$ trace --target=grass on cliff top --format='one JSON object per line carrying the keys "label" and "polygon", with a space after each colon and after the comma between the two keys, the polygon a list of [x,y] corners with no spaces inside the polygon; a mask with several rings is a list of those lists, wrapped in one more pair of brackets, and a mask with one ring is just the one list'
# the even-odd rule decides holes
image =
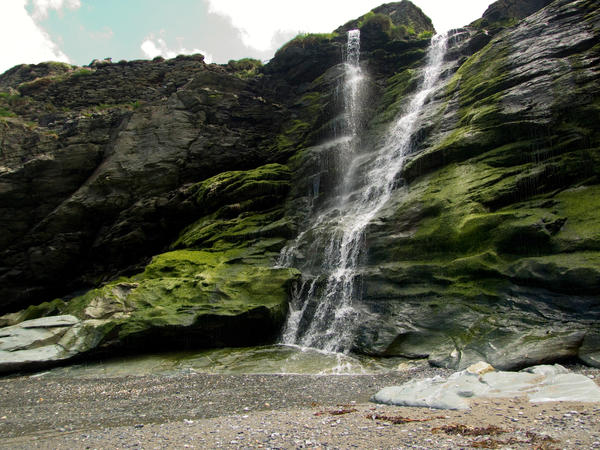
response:
{"label": "grass on cliff top", "polygon": [[328,42],[340,36],[338,33],[332,32],[334,33],[301,33],[296,36],[281,47],[276,51],[275,56],[291,48],[295,47],[304,49]]}
{"label": "grass on cliff top", "polygon": [[263,63],[259,60],[251,58],[244,58],[239,60],[230,60],[225,67],[234,72],[235,76],[242,79],[251,78],[260,75],[260,70],[263,66]]}
{"label": "grass on cliff top", "polygon": [[379,29],[388,35],[391,40],[424,39],[429,39],[434,35],[433,31],[423,31],[419,33],[416,32],[414,23],[408,16],[403,19],[408,20],[408,24],[394,24],[390,16],[381,13],[377,13],[371,11],[359,18],[357,25],[359,29],[367,28],[371,27]]}

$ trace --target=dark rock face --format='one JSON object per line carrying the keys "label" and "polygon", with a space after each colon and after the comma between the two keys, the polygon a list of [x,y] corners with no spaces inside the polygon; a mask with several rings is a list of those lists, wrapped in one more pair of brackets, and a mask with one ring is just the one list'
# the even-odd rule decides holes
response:
{"label": "dark rock face", "polygon": [[406,191],[395,198],[369,230],[369,265],[365,273],[365,300],[376,324],[367,323],[357,345],[366,351],[393,355],[428,356],[434,364],[462,368],[483,358],[496,367],[510,369],[545,361],[576,358],[592,363],[599,349],[591,350],[584,342],[597,342],[600,277],[598,227],[600,221],[595,204],[600,180],[598,118],[599,15],[593,2],[557,2],[500,34],[466,61],[459,57],[456,72],[423,114],[420,146],[405,166]]}
{"label": "dark rock face", "polygon": [[336,32],[341,33],[356,28],[360,28],[368,23],[368,21],[376,16],[388,16],[390,25],[411,28],[413,33],[431,32],[435,32],[431,19],[424,14],[421,9],[408,0],[402,1],[383,4],[357,19],[349,22],[336,30]]}
{"label": "dark rock face", "polygon": [[492,22],[499,22],[511,19],[522,19],[550,4],[554,0],[500,0],[490,5],[483,15],[483,19]]}
{"label": "dark rock face", "polygon": [[[285,118],[285,109],[260,96],[252,84],[222,70],[208,68],[199,60],[182,59],[182,71],[173,77],[194,76],[173,92],[178,83],[172,83],[160,98],[154,90],[144,105],[131,107],[129,101],[145,88],[138,77],[130,78],[132,68],[128,65],[104,65],[89,75],[72,74],[64,80],[50,80],[45,88],[39,87],[20,95],[34,105],[45,105],[49,98],[56,98],[57,105],[76,109],[65,117],[57,117],[47,126],[30,129],[15,118],[5,121],[5,133],[3,186],[8,186],[2,195],[4,225],[1,279],[4,309],[45,299],[52,295],[63,295],[78,285],[93,284],[93,278],[126,268],[157,252],[173,239],[169,235],[194,220],[195,208],[188,205],[184,186],[227,170],[248,169],[280,158],[275,151],[274,134]],[[149,70],[139,72],[152,79],[156,72],[169,71],[174,61],[145,63]],[[90,111],[87,106],[97,103],[99,98],[112,102],[120,98],[126,102]],[[114,97],[105,98],[113,80],[123,84],[123,92]],[[27,116],[36,119],[36,113],[45,116],[45,111],[36,111]]]}
{"label": "dark rock face", "polygon": [[[430,20],[409,1],[386,4],[327,35],[300,36],[283,47],[266,67],[248,60],[222,66],[206,65],[201,54],[165,61],[99,62],[83,69],[55,63],[15,67],[0,77],[0,312],[0,326],[10,326],[16,337],[30,320],[51,316],[70,318],[49,344],[56,360],[114,348],[140,350],[146,342],[178,347],[193,339],[196,346],[243,345],[274,340],[285,316],[290,289],[300,274],[294,269],[275,268],[276,258],[288,239],[295,237],[314,202],[315,179],[322,193],[330,190],[337,168],[329,162],[342,106],[336,89],[343,74],[342,58],[348,29],[361,27],[361,61],[370,78],[360,132],[365,149],[378,144],[419,83],[419,73],[433,28]],[[368,253],[362,272],[364,322],[355,341],[355,350],[370,354],[428,357],[433,364],[460,368],[482,358],[502,369],[572,358],[596,365],[600,359],[600,219],[598,206],[600,174],[600,99],[597,88],[600,74],[600,17],[594,0],[499,2],[490,7],[481,21],[450,35],[444,79],[425,109],[396,193],[367,230]],[[0,363],[10,368],[31,363],[27,345],[13,347],[0,344]]]}

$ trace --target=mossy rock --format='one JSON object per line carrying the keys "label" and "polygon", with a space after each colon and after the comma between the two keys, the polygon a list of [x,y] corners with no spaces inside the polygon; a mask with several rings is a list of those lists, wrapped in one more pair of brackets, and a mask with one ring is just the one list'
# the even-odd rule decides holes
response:
{"label": "mossy rock", "polygon": [[[297,281],[299,274],[295,269],[277,268],[240,262],[240,251],[216,252],[181,250],[158,255],[152,260],[143,273],[116,281],[65,302],[59,300],[28,309],[15,318],[18,323],[38,315],[66,317],[72,319],[57,337],[61,350],[60,357],[45,361],[42,353],[28,363],[15,354],[15,361],[19,360],[20,368],[35,368],[76,357],[100,353],[124,351],[151,351],[230,346],[250,346],[270,342],[277,336],[286,316],[289,294],[293,283]],[[0,370],[4,369],[5,361],[0,358]],[[11,318],[4,316],[2,324]],[[29,349],[18,349],[26,354]]]}
{"label": "mossy rock", "polygon": [[193,187],[195,200],[205,213],[210,213],[227,205],[237,205],[263,197],[272,197],[276,200],[283,198],[289,189],[290,171],[286,166],[279,164],[269,164],[251,170],[223,172],[200,183]]}
{"label": "mossy rock", "polygon": [[277,268],[240,262],[241,251],[216,252],[180,250],[155,256],[142,274],[118,280],[66,302],[60,300],[30,308],[22,313],[18,319],[26,320],[36,316],[51,316],[59,313],[75,316],[80,322],[69,340],[73,347],[66,350],[75,357],[78,353],[96,352],[106,349],[142,350],[173,349],[182,347],[246,346],[272,341],[279,331],[285,318],[290,288],[300,275],[295,269]]}
{"label": "mossy rock", "polygon": [[215,252],[236,248],[249,248],[252,255],[263,254],[266,263],[269,257],[274,258],[286,240],[296,231],[290,219],[284,217],[283,208],[284,199],[290,188],[290,171],[287,166],[279,164],[270,164],[246,171],[224,172],[199,183],[191,189],[195,201],[204,215],[199,219],[184,229],[171,247],[175,249],[195,248],[210,249]]}

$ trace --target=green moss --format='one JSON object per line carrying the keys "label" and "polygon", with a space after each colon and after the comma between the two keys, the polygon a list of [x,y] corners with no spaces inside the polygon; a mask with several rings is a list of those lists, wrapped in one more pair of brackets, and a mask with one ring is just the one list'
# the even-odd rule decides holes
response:
{"label": "green moss", "polygon": [[85,68],[81,68],[72,72],[71,75],[74,78],[83,77],[91,75],[94,72],[90,69]]}
{"label": "green moss", "polygon": [[510,75],[507,59],[510,49],[503,45],[490,43],[463,63],[446,87],[446,96],[457,100],[459,107],[457,112],[456,123],[451,132],[433,146],[410,160],[405,166],[404,175],[410,180],[439,167],[452,162],[460,162],[485,154],[485,160],[490,156],[486,153],[501,147],[504,157],[522,157],[523,153],[511,150],[523,149],[527,145],[538,146],[543,143],[532,138],[534,125],[525,122],[517,123],[513,117],[507,117],[503,111],[502,104],[503,93],[514,81]]}
{"label": "green moss", "polygon": [[506,18],[498,21],[490,22],[488,19],[480,18],[471,23],[469,26],[480,30],[484,30],[492,34],[496,34],[502,30],[508,28],[512,27],[519,23],[521,19],[513,18]]}
{"label": "green moss", "polygon": [[573,251],[583,249],[600,250],[600,186],[596,185],[592,186],[583,186],[567,190],[560,193],[553,198],[556,202],[553,209],[559,214],[567,218],[564,224],[556,235],[553,240],[558,248],[564,251]]}
{"label": "green moss", "polygon": [[22,311],[4,316],[4,318],[11,318],[7,323],[2,323],[2,318],[0,318],[0,322],[3,326],[12,325],[23,321],[64,314],[66,303],[60,299],[56,299],[51,301],[42,303],[38,305],[32,305]]}
{"label": "green moss", "polygon": [[[482,49],[474,54],[465,61],[458,70],[449,83],[447,89],[448,94],[451,95],[458,90],[460,97],[460,101],[463,106],[468,106],[475,102],[491,96],[493,97],[503,90],[502,88],[506,81],[510,79],[510,71],[506,69],[507,59],[510,49],[502,45],[489,43]],[[499,99],[495,96],[494,103]]]}
{"label": "green moss", "polygon": [[372,122],[373,126],[386,125],[390,123],[400,112],[403,105],[408,97],[408,94],[414,90],[418,81],[417,72],[412,69],[406,69],[395,74],[387,80],[387,85],[382,97],[380,106],[375,118]]}
{"label": "green moss", "polygon": [[254,77],[260,74],[260,70],[263,66],[262,62],[259,60],[251,58],[245,58],[238,60],[230,60],[226,67],[233,71],[235,75],[239,78],[244,79]]}
{"label": "green moss", "polygon": [[0,99],[1,101],[9,103],[16,100],[20,98],[20,95],[11,93],[9,92],[0,92]]}
{"label": "green moss", "polygon": [[313,91],[303,95],[296,105],[301,108],[304,116],[308,118],[313,118],[319,115],[321,111],[323,104],[323,95],[321,92]]}
{"label": "green moss", "polygon": [[[586,186],[560,191],[549,190],[555,185],[545,167],[530,163],[519,166],[490,166],[484,154],[467,162],[448,165],[414,181],[397,210],[399,217],[391,219],[393,223],[402,224],[404,228],[394,230],[395,239],[382,241],[381,250],[375,245],[371,250],[371,259],[378,264],[388,261],[440,261],[441,269],[415,276],[415,280],[429,279],[433,284],[447,278],[454,287],[458,283],[480,283],[484,280],[502,280],[516,284],[583,293],[597,292],[600,287],[600,278],[597,252],[600,248],[600,189],[598,185]],[[582,168],[569,169],[569,159],[560,158],[556,165],[556,178],[561,183],[569,182],[569,172],[582,174]],[[443,287],[444,296],[450,295],[448,289]],[[502,206],[491,210],[489,205]],[[456,295],[465,296],[456,290]]]}
{"label": "green moss", "polygon": [[257,240],[262,240],[272,238],[288,238],[292,233],[293,228],[289,220],[283,218],[283,209],[276,209],[262,214],[252,213],[244,213],[232,219],[220,219],[214,216],[206,217],[186,228],[178,239],[173,245],[173,248],[184,248],[195,247],[219,249],[245,247],[255,244]]}
{"label": "green moss", "polygon": [[15,115],[13,112],[1,106],[0,107],[0,117],[14,117]]}
{"label": "green moss", "polygon": [[290,285],[299,275],[294,269],[284,269],[236,263],[240,251],[218,252],[180,250],[155,256],[143,273],[131,278],[114,282],[74,299],[67,304],[65,311],[84,319],[102,320],[106,326],[104,332],[108,334],[116,332],[119,340],[154,329],[157,334],[161,328],[202,326],[202,317],[232,317],[246,315],[254,311],[268,317],[275,323],[280,323],[284,319]]}
{"label": "green moss", "polygon": [[[282,132],[275,137],[275,143],[270,150],[279,158],[287,156],[291,156],[295,153],[297,149],[304,147],[307,138],[312,128],[311,124],[302,120],[295,119],[284,125]],[[313,116],[313,121],[316,120],[317,116]]]}
{"label": "green moss", "polygon": [[247,249],[246,256],[251,259],[260,259],[267,261],[275,257],[277,251],[283,246],[283,242],[293,233],[293,226],[289,220],[283,218],[283,201],[290,187],[290,172],[287,166],[276,164],[270,164],[246,171],[224,172],[194,186],[196,203],[202,208],[203,216],[185,229],[173,244],[171,248],[200,248],[222,251],[233,249]]}
{"label": "green moss", "polygon": [[325,43],[329,42],[338,37],[338,34],[334,32],[335,33],[303,33],[299,34],[291,40],[285,44],[275,53],[275,58],[279,54],[284,52],[289,49],[295,47],[304,48],[316,46]]}
{"label": "green moss", "polygon": [[422,32],[418,34],[418,39],[423,40],[431,39],[434,35],[434,32],[430,31],[422,31]]}
{"label": "green moss", "polygon": [[265,197],[269,196],[277,199],[283,197],[289,189],[290,170],[285,166],[280,164],[269,164],[252,170],[224,172],[208,179],[194,186],[196,202],[202,207],[205,213],[211,213],[226,205],[237,204],[254,200],[259,197]]}

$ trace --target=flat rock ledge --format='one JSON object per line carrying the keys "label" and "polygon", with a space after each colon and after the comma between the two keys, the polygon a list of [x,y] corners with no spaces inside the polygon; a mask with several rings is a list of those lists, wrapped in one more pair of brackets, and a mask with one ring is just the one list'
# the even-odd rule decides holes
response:
{"label": "flat rock ledge", "polygon": [[600,388],[587,376],[572,373],[562,365],[542,365],[530,367],[519,372],[497,371],[487,363],[481,362],[471,366],[465,370],[453,374],[447,378],[439,376],[418,380],[412,380],[399,386],[384,387],[370,399],[376,403],[401,406],[424,407],[453,410],[470,408],[470,401],[476,398],[509,398],[526,396],[532,402],[568,401],[591,402],[600,402]]}
{"label": "flat rock ledge", "polygon": [[73,342],[81,329],[81,320],[71,315],[61,315],[25,321],[13,326],[5,327],[0,329],[0,373],[9,372],[25,368],[35,367],[62,361],[73,357],[79,350],[73,350]]}

